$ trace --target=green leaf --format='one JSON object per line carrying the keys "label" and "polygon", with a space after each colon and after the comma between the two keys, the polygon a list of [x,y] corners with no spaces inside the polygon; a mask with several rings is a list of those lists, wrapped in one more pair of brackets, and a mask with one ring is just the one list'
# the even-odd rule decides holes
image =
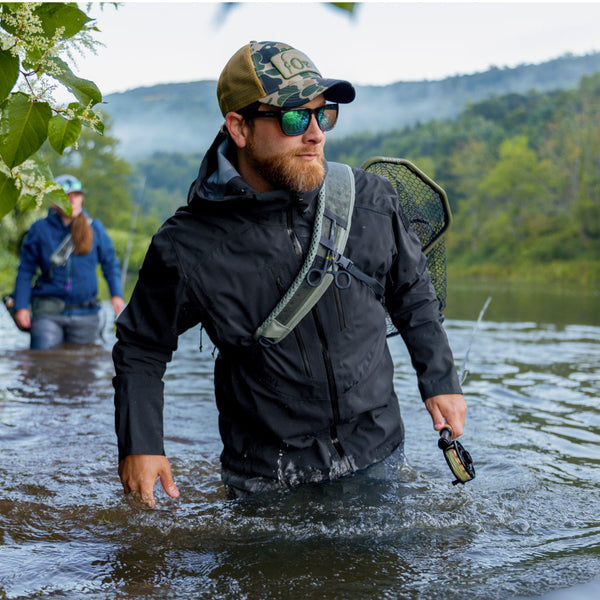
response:
{"label": "green leaf", "polygon": [[60,207],[66,213],[64,214],[71,215],[72,207],[64,190],[56,188],[52,190],[44,193],[44,200],[48,202],[56,205]]}
{"label": "green leaf", "polygon": [[0,145],[0,154],[7,166],[11,169],[20,164],[39,149],[47,137],[48,125],[52,112],[47,102],[32,102],[28,96],[20,91],[10,95],[3,111],[3,134]]}
{"label": "green leaf", "polygon": [[26,70],[31,71],[35,71],[40,73],[45,72],[42,65],[40,64],[45,55],[45,51],[40,48],[38,44],[32,41],[29,45],[26,56],[22,60],[22,67]]}
{"label": "green leaf", "polygon": [[19,58],[12,55],[8,50],[0,50],[0,101],[4,100],[9,94],[17,80],[19,73]]}
{"label": "green leaf", "polygon": [[80,78],[73,74],[69,66],[61,59],[57,57],[53,57],[49,59],[55,66],[59,72],[50,74],[68,88],[82,105],[86,106],[89,104],[94,105],[102,101],[102,95],[97,86],[91,81]]}
{"label": "green leaf", "polygon": [[37,204],[35,195],[31,194],[22,194],[18,200],[18,207],[20,212],[24,213],[35,208]]}
{"label": "green leaf", "polygon": [[346,11],[350,13],[353,13],[356,7],[357,2],[331,2],[331,4],[335,7]]}
{"label": "green leaf", "polygon": [[0,171],[0,219],[9,213],[14,207],[19,196],[19,191],[16,187],[13,179],[5,174],[4,172]]}
{"label": "green leaf", "polygon": [[43,156],[39,151],[38,153],[34,154],[30,159],[37,174],[41,175],[46,181],[45,186],[53,185],[53,181],[54,177],[50,168],[47,162]]}
{"label": "green leaf", "polygon": [[42,3],[34,12],[41,20],[42,28],[47,37],[53,37],[58,27],[64,27],[64,32],[60,39],[66,39],[78,33],[91,19],[77,7],[76,3],[49,3]]}
{"label": "green leaf", "polygon": [[79,137],[82,127],[81,121],[77,119],[69,120],[60,115],[56,115],[50,119],[48,127],[48,138],[51,146],[58,154],[62,155],[66,147],[75,143]]}

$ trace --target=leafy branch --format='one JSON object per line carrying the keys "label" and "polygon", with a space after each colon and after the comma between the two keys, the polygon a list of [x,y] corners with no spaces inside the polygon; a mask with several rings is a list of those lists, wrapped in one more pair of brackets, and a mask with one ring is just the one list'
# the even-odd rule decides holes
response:
{"label": "leafy branch", "polygon": [[[47,201],[70,210],[67,197],[63,190],[52,182],[52,173],[38,151],[47,139],[54,152],[62,155],[66,148],[76,144],[84,125],[101,134],[104,128],[101,117],[93,108],[102,101],[102,94],[93,82],[77,76],[63,57],[71,59],[73,50],[93,49],[95,43],[90,33],[97,31],[92,20],[74,3],[23,3],[0,3],[0,220],[17,206],[22,213]],[[77,99],[66,106],[57,103],[51,96],[58,85],[65,87]]]}

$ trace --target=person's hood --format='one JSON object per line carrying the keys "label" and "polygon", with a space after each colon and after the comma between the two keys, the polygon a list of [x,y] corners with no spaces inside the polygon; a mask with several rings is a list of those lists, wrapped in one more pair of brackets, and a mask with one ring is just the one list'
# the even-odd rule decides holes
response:
{"label": "person's hood", "polygon": [[253,189],[242,177],[228,158],[230,147],[229,137],[223,127],[219,132],[203,159],[196,179],[190,187],[187,199],[188,205],[203,203],[220,204],[243,201],[249,206],[258,204],[264,207],[275,204],[298,202],[312,204],[317,195],[319,188],[301,195],[283,190],[277,190],[261,193]]}

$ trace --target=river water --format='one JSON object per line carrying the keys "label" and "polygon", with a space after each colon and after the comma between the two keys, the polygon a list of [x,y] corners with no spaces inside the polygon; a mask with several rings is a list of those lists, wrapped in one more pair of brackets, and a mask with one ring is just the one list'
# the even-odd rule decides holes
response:
{"label": "river water", "polygon": [[[182,497],[174,501],[157,490],[157,510],[144,510],[134,498],[124,496],[118,480],[112,408],[112,328],[106,327],[104,345],[91,348],[66,347],[55,352],[30,352],[26,335],[18,332],[4,312],[0,316],[0,598],[168,599],[439,599],[452,600],[537,598],[564,600],[599,598],[600,584],[600,296],[592,293],[573,295],[535,290],[477,289],[456,287],[450,290],[446,326],[459,368],[469,348],[465,393],[470,407],[463,443],[475,460],[476,480],[456,487],[436,443],[429,416],[421,404],[401,340],[389,340],[396,363],[396,383],[407,431],[407,465],[388,465],[338,482],[240,501],[227,501],[219,477],[220,444],[211,383],[213,358],[209,347],[198,353],[199,330],[185,334],[166,375],[166,447]],[[475,334],[475,321],[488,295],[493,299]]]}

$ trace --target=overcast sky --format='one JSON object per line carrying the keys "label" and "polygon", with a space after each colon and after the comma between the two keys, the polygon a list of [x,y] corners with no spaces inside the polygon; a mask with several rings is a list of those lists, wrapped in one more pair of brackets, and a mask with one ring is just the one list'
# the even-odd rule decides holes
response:
{"label": "overcast sky", "polygon": [[359,4],[353,16],[318,2],[244,2],[225,13],[223,4],[200,2],[126,2],[116,9],[106,4],[102,11],[96,4],[89,14],[97,19],[98,33],[95,38],[103,43],[96,54],[77,58],[77,74],[95,82],[104,94],[160,83],[217,79],[222,67],[236,50],[252,39],[285,41],[307,53],[326,77],[346,78],[357,84],[385,84],[398,81],[434,79],[483,71],[492,66],[500,67],[542,62],[569,52],[578,55],[600,50],[600,2],[370,2]]}

